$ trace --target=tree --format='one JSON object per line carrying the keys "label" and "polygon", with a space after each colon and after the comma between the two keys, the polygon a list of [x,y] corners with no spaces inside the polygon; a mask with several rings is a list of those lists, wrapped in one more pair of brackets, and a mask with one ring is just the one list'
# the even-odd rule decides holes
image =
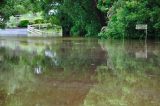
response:
{"label": "tree", "polygon": [[97,2],[94,0],[80,0],[82,1],[76,0],[64,0],[64,4],[63,9],[64,7],[64,12],[66,13],[72,18],[73,22],[73,28],[72,26],[71,31],[72,35],[80,35],[93,36],[97,36],[98,33],[103,25],[105,25],[105,21],[103,21],[104,19],[103,15],[101,14],[97,8]]}
{"label": "tree", "polygon": [[[50,18],[55,17],[58,19],[59,19],[59,23],[62,27],[64,32],[63,35],[83,36],[85,36],[83,35],[92,37],[90,36],[96,37],[101,28],[101,27],[105,25],[105,21],[104,14],[97,9],[97,0],[41,0],[39,1],[35,1],[40,3],[45,14],[45,16]],[[54,11],[53,14],[48,14],[52,11]]]}
{"label": "tree", "polygon": [[[112,6],[105,6],[108,18],[108,23],[107,25],[100,34],[101,37],[106,38],[124,38],[122,37],[129,38],[141,38],[139,37],[145,33],[143,32],[144,33],[135,30],[136,23],[137,24],[148,24],[149,28],[149,37],[151,38],[155,38],[153,37],[158,36],[160,25],[160,20],[158,16],[159,16],[160,8],[160,4],[159,0],[154,1],[154,2],[150,0],[138,0],[140,1],[135,0],[129,1],[131,0],[117,0],[112,3],[111,2]],[[106,2],[110,0],[107,0],[103,3],[108,3]],[[103,0],[99,0],[101,1]]]}
{"label": "tree", "polygon": [[0,27],[4,26],[6,22],[9,18],[9,17],[13,15],[13,16],[16,15],[24,14],[28,12],[29,11],[37,11],[37,7],[36,10],[30,0],[3,0],[1,1],[0,2],[0,16],[1,20],[0,23]]}

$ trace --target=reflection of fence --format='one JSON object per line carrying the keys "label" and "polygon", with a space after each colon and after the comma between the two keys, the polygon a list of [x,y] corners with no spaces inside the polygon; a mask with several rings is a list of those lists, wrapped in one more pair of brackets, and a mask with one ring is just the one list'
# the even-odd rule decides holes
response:
{"label": "reflection of fence", "polygon": [[[52,25],[48,23],[46,24],[40,24],[28,25],[28,26],[27,30],[29,34],[27,35],[32,36],[62,36],[62,28],[61,27],[56,25]],[[48,30],[49,28],[50,27],[53,29]]]}

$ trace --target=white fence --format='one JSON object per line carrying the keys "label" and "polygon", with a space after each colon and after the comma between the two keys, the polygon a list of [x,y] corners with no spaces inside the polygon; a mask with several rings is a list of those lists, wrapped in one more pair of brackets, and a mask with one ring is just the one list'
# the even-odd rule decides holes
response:
{"label": "white fence", "polygon": [[[44,37],[49,36],[53,36],[57,37],[58,36],[62,36],[62,28],[61,27],[56,25],[52,26],[52,25],[48,23],[46,24],[38,24],[28,25],[27,29],[28,33],[28,36],[40,36]],[[53,30],[49,32],[49,31],[43,29],[46,29],[50,26],[54,27],[52,28]]]}

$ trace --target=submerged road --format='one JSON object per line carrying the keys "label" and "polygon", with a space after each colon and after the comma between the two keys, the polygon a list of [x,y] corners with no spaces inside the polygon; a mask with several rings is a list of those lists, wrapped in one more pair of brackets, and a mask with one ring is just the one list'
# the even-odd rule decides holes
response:
{"label": "submerged road", "polygon": [[27,29],[25,28],[23,29],[0,29],[0,36],[27,36]]}

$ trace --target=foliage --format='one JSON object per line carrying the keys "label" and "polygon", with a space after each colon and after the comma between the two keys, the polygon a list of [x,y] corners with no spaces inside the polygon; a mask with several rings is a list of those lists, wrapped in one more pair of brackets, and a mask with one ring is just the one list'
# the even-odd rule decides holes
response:
{"label": "foliage", "polygon": [[10,20],[8,22],[7,20],[6,27],[11,28],[16,28],[17,27],[19,22],[16,17],[12,16],[8,19]]}
{"label": "foliage", "polygon": [[[76,36],[83,36],[96,37],[102,26],[105,22],[103,21],[102,23],[102,18],[103,18],[101,13],[97,8],[97,2],[93,0],[80,0],[82,1],[74,0],[59,0],[61,1],[55,0],[46,0],[42,1],[36,1],[42,5],[42,10],[43,10],[46,17],[50,19],[48,20],[56,20],[56,24],[57,23],[58,23],[62,26],[64,33],[64,34]],[[58,22],[57,20],[58,18],[59,20]]]}
{"label": "foliage", "polygon": [[34,20],[35,25],[36,24],[40,24],[44,23],[44,20],[42,19],[38,19]]}
{"label": "foliage", "polygon": [[0,2],[0,17],[4,20],[0,22],[3,24],[0,24],[0,25],[4,24],[3,25],[7,22],[8,19],[9,21],[9,17],[12,16],[23,14],[30,12],[28,11],[32,11],[34,12],[39,11],[38,6],[37,7],[33,6],[33,5],[30,0],[4,0]]}
{"label": "foliage", "polygon": [[4,30],[5,26],[4,22],[0,21],[0,28],[3,28]]}
{"label": "foliage", "polygon": [[86,34],[86,36],[96,36],[98,32],[99,32],[101,27],[99,17],[97,14],[97,12],[96,3],[92,0],[82,0],[80,1],[76,0],[78,1],[72,0],[66,0],[64,3],[64,11],[70,16],[73,21],[73,28],[72,26],[71,31],[72,35],[82,35]]}
{"label": "foliage", "polygon": [[[99,8],[103,11],[107,13],[108,23],[106,27],[101,31],[100,36],[104,38],[124,38],[122,37],[129,38],[140,38],[141,35],[144,35],[144,32],[135,30],[136,23],[137,24],[148,24],[148,31],[150,35],[148,36],[154,38],[152,37],[158,36],[159,30],[158,30],[160,26],[159,21],[160,21],[159,17],[160,7],[160,2],[157,0],[153,2],[150,0],[139,0],[141,1],[133,0],[132,1],[126,0],[117,0],[112,3],[112,6],[105,5],[106,3],[107,5],[110,0],[106,0],[101,6],[99,2]],[[104,11],[104,9],[106,10],[108,11]],[[102,3],[102,0],[98,0],[101,1]]]}
{"label": "foliage", "polygon": [[6,23],[6,27],[9,28],[17,28],[20,21],[23,20],[29,20],[30,24],[36,24],[40,23],[44,23],[47,21],[44,20],[41,12],[34,13],[32,12],[28,12],[27,14],[23,14],[19,16],[18,17],[14,16],[9,17],[9,19]]}
{"label": "foliage", "polygon": [[151,0],[131,0],[133,1],[127,0],[24,0],[2,0],[0,6],[0,15],[1,19],[0,26],[4,26],[4,25],[11,15],[12,16],[27,13],[31,11],[34,13],[38,11],[43,11],[43,15],[50,23],[60,25],[62,26],[64,36],[71,36],[69,35],[77,36],[94,37],[98,37],[98,33],[99,33],[99,37],[104,38],[137,38],[144,37],[144,33],[145,34],[143,30],[139,31],[135,29],[136,24],[147,24],[148,26],[148,30],[149,36],[150,38],[159,37],[160,33],[160,14],[159,16],[160,10],[160,1],[158,0],[153,1]]}
{"label": "foliage", "polygon": [[21,20],[18,25],[18,27],[22,27],[20,28],[27,27],[28,26],[30,22],[28,21],[30,20]]}
{"label": "foliage", "polygon": [[26,14],[22,14],[20,18],[20,20],[28,20],[32,23],[34,23],[35,20],[39,19],[43,19],[42,12],[36,12],[36,13],[32,11],[27,12]]}

